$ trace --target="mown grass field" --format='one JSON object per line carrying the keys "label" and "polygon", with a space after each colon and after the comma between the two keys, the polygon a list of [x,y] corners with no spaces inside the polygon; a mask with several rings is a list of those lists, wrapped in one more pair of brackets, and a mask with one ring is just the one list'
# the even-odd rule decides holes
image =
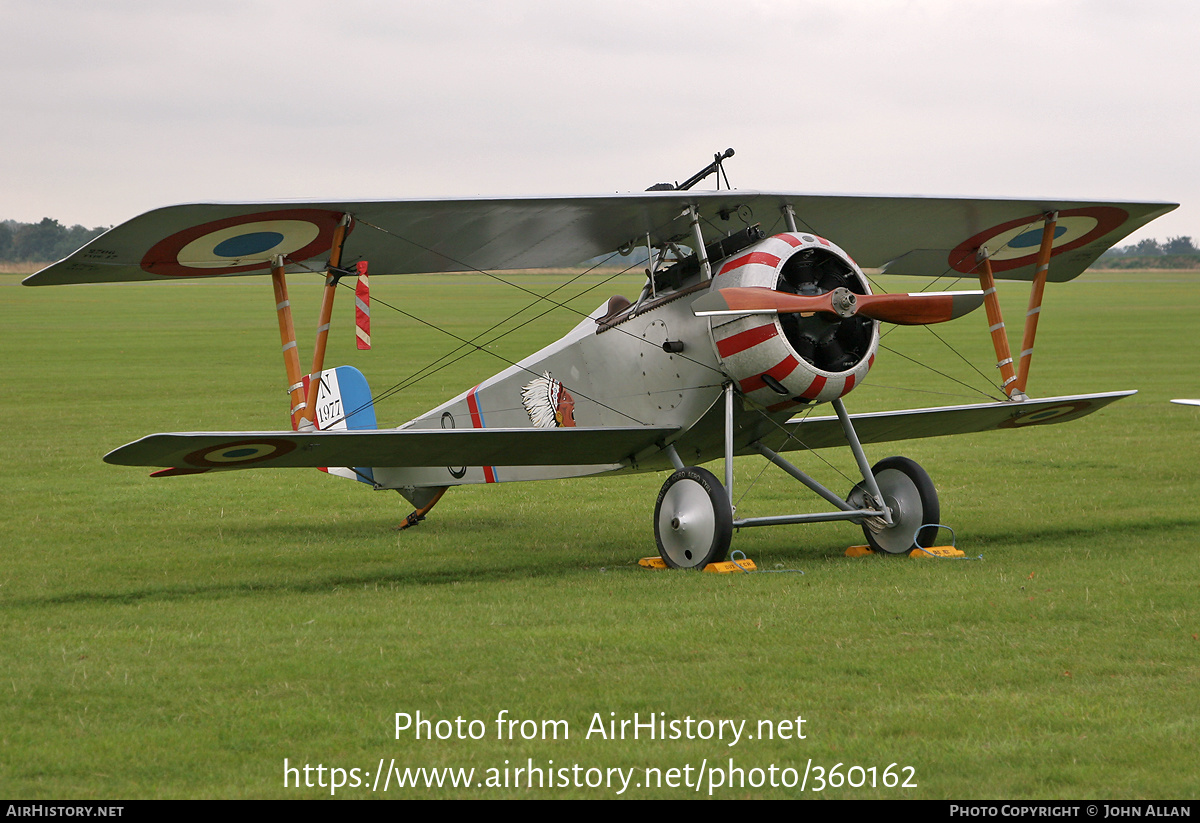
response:
{"label": "mown grass field", "polygon": [[[862,532],[849,524],[747,530],[733,544],[772,574],[730,576],[642,571],[635,560],[655,552],[651,516],[662,475],[452,489],[419,529],[391,530],[411,508],[396,495],[310,471],[255,471],[164,479],[102,463],[104,452],[149,432],[286,428],[286,396],[270,287],[264,279],[23,289],[16,275],[0,275],[0,347],[7,374],[0,407],[4,521],[0,555],[0,796],[29,798],[330,797],[330,788],[285,788],[284,764],[358,769],[363,786],[338,789],[337,797],[615,797],[617,789],[578,787],[513,787],[512,768],[563,769],[638,770],[624,797],[707,797],[709,787],[636,786],[651,768],[693,783],[700,768],[744,769],[747,786],[716,788],[714,797],[957,798],[1195,798],[1200,719],[1200,409],[1169,404],[1170,397],[1199,397],[1200,276],[1192,273],[1095,273],[1049,289],[1029,388],[1035,396],[1135,388],[1141,393],[1077,423],[868,448],[871,459],[905,453],[928,469],[967,561],[843,557]],[[889,333],[884,350],[866,384],[847,398],[851,411],[974,402],[984,396],[918,365],[925,362],[977,388],[985,381],[939,339],[919,328]],[[374,296],[467,338],[529,303],[530,295],[475,275],[375,279]],[[373,352],[354,350],[350,300],[343,296],[327,364],[356,364],[380,392],[459,344],[376,303]],[[380,425],[396,425],[564,333],[578,318],[561,309],[509,334],[380,404]],[[634,713],[669,720],[745,720],[750,739],[607,740],[587,733],[593,719],[632,719]],[[811,495],[760,461],[741,458],[734,485],[741,515],[814,509]],[[510,786],[370,790],[382,758],[384,766],[476,768],[475,783],[508,767]],[[483,720],[483,739],[418,740],[394,730],[397,711],[429,718]],[[990,378],[992,358],[982,310],[937,332]],[[570,739],[497,739],[499,712],[517,720],[566,720]],[[835,490],[853,485],[850,455],[824,452],[795,459]],[[559,296],[597,287],[572,304],[587,312],[615,290],[634,295],[638,280],[589,275]],[[300,340],[310,342],[319,282],[292,279]],[[875,768],[876,786],[817,788],[816,770],[838,771]],[[758,723],[803,719],[804,739],[759,739]],[[1023,317],[1027,286],[1001,284],[1009,324]],[[769,767],[809,774],[805,789],[770,785]],[[882,774],[912,766],[911,787],[883,786]],[[559,281],[515,274],[522,286],[543,293]]]}

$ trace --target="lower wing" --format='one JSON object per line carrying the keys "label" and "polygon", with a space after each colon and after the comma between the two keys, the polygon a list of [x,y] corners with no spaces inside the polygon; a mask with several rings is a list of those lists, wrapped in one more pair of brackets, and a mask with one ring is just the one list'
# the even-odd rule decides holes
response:
{"label": "lower wing", "polygon": [[[1119,399],[1133,395],[1136,391],[1117,392],[1053,397],[1019,402],[1006,401],[978,404],[851,415],[857,435],[864,444],[1068,422],[1087,415]],[[825,448],[848,445],[838,417],[795,418],[785,424],[790,436],[780,449],[784,451]]]}
{"label": "lower wing", "polygon": [[188,471],[302,467],[355,466],[376,467],[580,465],[617,464],[660,443],[679,429],[672,427],[614,427],[610,428],[545,428],[436,430],[416,429],[353,431],[296,432],[288,431],[244,432],[169,433],[149,435],[106,454],[105,461],[116,465],[163,467]]}

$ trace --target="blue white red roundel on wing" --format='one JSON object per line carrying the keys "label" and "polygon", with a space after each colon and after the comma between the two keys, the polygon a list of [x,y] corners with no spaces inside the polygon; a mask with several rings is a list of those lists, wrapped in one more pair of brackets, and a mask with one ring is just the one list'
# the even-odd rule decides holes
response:
{"label": "blue white red roundel on wing", "polygon": [[1061,422],[1060,419],[1070,415],[1080,415],[1090,409],[1092,404],[1085,400],[1076,400],[1019,413],[999,424],[999,428],[1016,428],[1053,422]]}
{"label": "blue white red roundel on wing", "polygon": [[192,466],[209,468],[238,467],[267,460],[281,456],[296,448],[296,443],[281,439],[262,438],[253,440],[241,440],[203,448],[185,456],[184,461]]}
{"label": "blue white red roundel on wing", "polygon": [[177,232],[158,242],[144,256],[140,265],[145,271],[160,275],[193,277],[233,274],[267,268],[276,256],[282,255],[290,262],[299,262],[328,252],[332,245],[334,229],[342,218],[340,213],[319,209],[285,209],[244,215],[209,222]]}
{"label": "blue white red roundel on wing", "polygon": [[[959,244],[949,255],[949,265],[960,273],[975,273],[977,265],[976,252],[983,247],[987,247],[993,271],[1003,272],[1035,264],[1042,240],[1044,221],[1044,215],[1035,215],[1006,222],[980,232]],[[1130,216],[1124,209],[1108,206],[1095,206],[1060,211],[1056,222],[1052,244],[1052,256],[1084,246],[1120,227]]]}

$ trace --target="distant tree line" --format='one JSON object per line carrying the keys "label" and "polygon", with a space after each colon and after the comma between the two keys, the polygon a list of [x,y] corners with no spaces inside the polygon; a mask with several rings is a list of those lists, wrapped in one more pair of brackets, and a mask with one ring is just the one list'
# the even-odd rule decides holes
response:
{"label": "distant tree line", "polygon": [[23,223],[12,220],[0,220],[0,262],[13,263],[33,262],[40,263],[55,261],[65,257],[105,231],[108,227],[87,228],[81,225],[75,225],[68,228],[52,218],[47,217],[36,223]]}
{"label": "distant tree line", "polygon": [[1137,269],[1142,268],[1167,269],[1191,269],[1200,268],[1200,250],[1194,245],[1192,237],[1188,236],[1168,237],[1164,243],[1154,239],[1145,239],[1135,244],[1113,248],[1106,251],[1094,265],[1095,268]]}
{"label": "distant tree line", "polygon": [[1145,239],[1136,244],[1111,248],[1103,254],[1107,257],[1152,256],[1200,254],[1200,250],[1193,243],[1193,239],[1189,236],[1169,237],[1165,242],[1160,243],[1157,239]]}

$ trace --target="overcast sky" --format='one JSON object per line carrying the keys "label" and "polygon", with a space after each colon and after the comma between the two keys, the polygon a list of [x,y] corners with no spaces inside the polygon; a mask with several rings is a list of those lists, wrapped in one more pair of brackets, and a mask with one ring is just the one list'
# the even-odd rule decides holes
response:
{"label": "overcast sky", "polygon": [[1200,174],[1197,169],[1200,3],[1185,0],[680,0],[384,2],[380,0],[2,0],[0,66],[0,217],[32,222],[49,215],[66,224],[108,225],[161,205],[210,200],[345,199],[638,191],[657,181],[683,180],[727,146],[738,152],[726,167],[735,188],[861,193],[1017,196],[1180,202],[1183,206],[1133,237],[1200,236]]}

